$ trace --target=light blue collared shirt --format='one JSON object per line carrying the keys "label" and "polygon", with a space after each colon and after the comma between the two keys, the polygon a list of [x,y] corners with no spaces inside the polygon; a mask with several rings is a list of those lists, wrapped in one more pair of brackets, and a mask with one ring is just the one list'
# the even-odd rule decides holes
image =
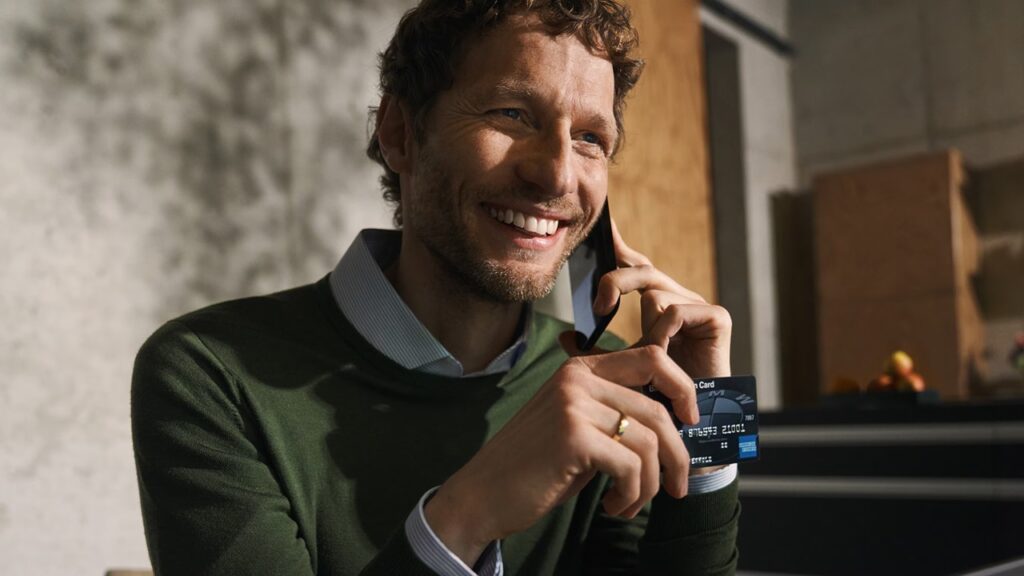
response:
{"label": "light blue collared shirt", "polygon": [[[342,312],[360,335],[376,349],[405,368],[451,377],[481,376],[509,371],[525,350],[527,343],[529,322],[524,322],[521,337],[481,371],[466,375],[462,366],[420,322],[398,294],[382,271],[398,257],[401,235],[399,231],[366,229],[355,239],[330,275],[330,284],[334,298]],[[503,576],[500,542],[495,542],[487,548],[474,569],[469,567],[443,544],[427,523],[422,510],[436,488],[425,493],[404,524],[406,535],[416,556],[440,576]],[[724,488],[736,478],[737,466],[732,464],[719,471],[689,478],[689,494],[701,494]],[[531,313],[528,307],[524,313],[525,318]]]}
{"label": "light blue collared shirt", "polygon": [[[340,309],[356,330],[376,349],[406,369],[423,371],[433,374],[452,377],[482,376],[509,371],[526,347],[529,325],[528,321],[516,342],[497,357],[484,370],[466,375],[462,366],[427,329],[417,318],[398,294],[383,272],[397,257],[400,245],[400,231],[367,229],[362,231],[339,262],[330,277],[332,292]],[[524,312],[524,318],[531,314],[528,307]]]}

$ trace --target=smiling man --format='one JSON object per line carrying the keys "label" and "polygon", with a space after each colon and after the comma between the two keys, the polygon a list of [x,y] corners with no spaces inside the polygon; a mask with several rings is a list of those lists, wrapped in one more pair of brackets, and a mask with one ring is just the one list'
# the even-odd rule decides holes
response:
{"label": "smiling man", "polygon": [[394,203],[399,231],[364,230],[331,273],[314,284],[275,294],[218,304],[171,321],[151,336],[138,355],[133,380],[133,430],[146,533],[157,574],[444,574],[723,574],[735,571],[738,508],[734,467],[695,471],[666,409],[637,391],[650,382],[671,399],[680,420],[697,420],[693,376],[729,375],[729,314],[685,289],[616,237],[620,269],[602,278],[596,308],[610,308],[620,294],[639,291],[643,302],[643,340],[630,347],[607,334],[601,354],[578,355],[563,323],[535,311],[530,303],[548,293],[567,257],[593,226],[607,196],[608,165],[621,140],[623,100],[639,76],[642,64],[629,56],[637,41],[626,10],[611,0],[426,0],[404,17],[381,61],[382,95],[368,154],[383,165],[385,197]]}

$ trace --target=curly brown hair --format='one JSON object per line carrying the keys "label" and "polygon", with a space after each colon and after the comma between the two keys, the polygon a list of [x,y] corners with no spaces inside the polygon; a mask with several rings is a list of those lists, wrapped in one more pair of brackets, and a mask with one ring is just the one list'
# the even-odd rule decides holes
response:
{"label": "curly brown hair", "polygon": [[[638,80],[643,68],[643,61],[629,56],[638,44],[638,35],[631,23],[629,9],[614,0],[425,0],[403,16],[390,43],[380,55],[380,91],[405,103],[413,117],[414,136],[421,142],[426,117],[439,93],[452,87],[461,44],[474,35],[486,32],[510,16],[531,12],[535,12],[553,35],[573,34],[591,50],[606,54],[612,64],[615,86],[613,113],[620,137],[613,154],[622,146],[624,99]],[[380,178],[384,199],[394,207],[394,225],[402,227],[400,178],[385,162],[377,137],[378,109],[374,107],[369,114],[373,128],[366,154],[383,167],[384,173]]]}

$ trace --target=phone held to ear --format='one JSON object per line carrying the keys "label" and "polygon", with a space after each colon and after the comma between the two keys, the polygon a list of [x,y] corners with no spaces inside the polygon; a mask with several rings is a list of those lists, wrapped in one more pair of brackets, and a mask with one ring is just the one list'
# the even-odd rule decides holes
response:
{"label": "phone held to ear", "polygon": [[[744,460],[755,460],[759,458],[759,443],[755,376],[733,376],[712,378],[694,377],[700,421],[692,426],[684,424],[675,417],[670,401],[651,385],[645,386],[642,391],[650,397],[659,401],[667,408],[690,455],[692,467],[716,466]],[[593,308],[600,279],[605,274],[617,268],[609,208],[606,200],[596,224],[589,235],[571,255],[568,261],[577,346],[582,352],[592,349],[618,310],[619,300],[608,314],[596,315]]]}
{"label": "phone held to ear", "polygon": [[606,200],[596,224],[589,234],[570,256],[568,262],[577,346],[582,352],[592,349],[618,310],[619,300],[608,314],[602,315],[595,314],[593,307],[600,279],[605,274],[617,268],[608,202]]}

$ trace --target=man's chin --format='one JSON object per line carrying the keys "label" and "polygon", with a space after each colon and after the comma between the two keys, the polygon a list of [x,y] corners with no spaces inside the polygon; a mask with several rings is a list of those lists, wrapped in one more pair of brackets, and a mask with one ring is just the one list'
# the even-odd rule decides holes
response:
{"label": "man's chin", "polygon": [[508,303],[521,303],[533,301],[545,297],[553,288],[561,266],[552,265],[541,267],[535,264],[503,260],[485,260],[471,275],[471,280],[477,290],[482,295],[499,302]]}
{"label": "man's chin", "polygon": [[547,295],[553,288],[559,272],[567,257],[564,253],[557,254],[553,253],[543,254],[531,250],[485,247],[483,242],[466,240],[466,236],[458,236],[447,242],[427,243],[428,248],[447,269],[452,278],[464,289],[482,299],[498,303],[521,303],[536,300]]}

